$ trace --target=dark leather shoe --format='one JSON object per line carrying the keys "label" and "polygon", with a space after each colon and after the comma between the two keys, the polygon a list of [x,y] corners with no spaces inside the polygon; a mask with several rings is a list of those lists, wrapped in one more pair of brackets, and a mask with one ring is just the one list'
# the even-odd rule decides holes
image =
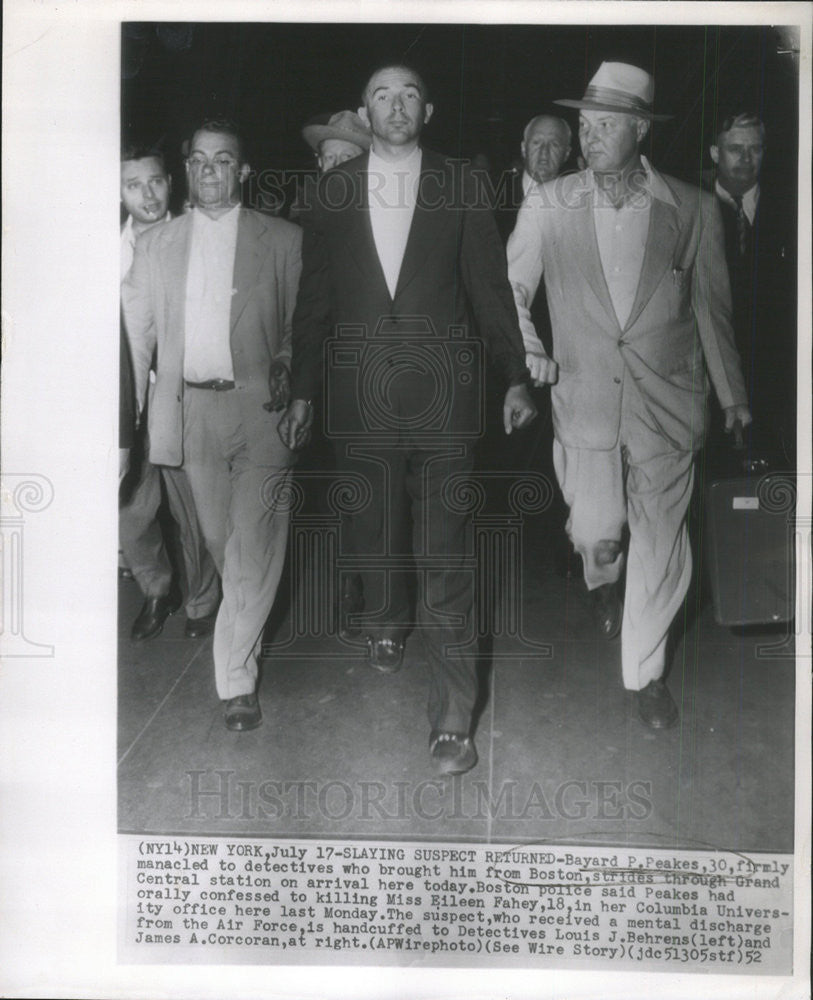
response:
{"label": "dark leather shoe", "polygon": [[210,635],[213,632],[217,616],[217,609],[208,615],[195,618],[187,618],[184,633],[186,638],[194,639]]}
{"label": "dark leather shoe", "polygon": [[359,635],[361,630],[359,626],[350,623],[350,616],[357,614],[364,610],[364,602],[361,579],[357,574],[347,574],[342,581],[342,592],[339,604],[339,636],[343,639],[351,639]]}
{"label": "dark leather shoe", "polygon": [[474,767],[478,759],[473,740],[464,734],[433,731],[430,737],[430,753],[436,769],[439,773],[451,775],[465,773]]}
{"label": "dark leather shoe", "polygon": [[618,583],[600,585],[589,593],[593,608],[593,612],[597,627],[603,637],[607,639],[613,639],[618,635],[621,629],[623,617],[623,603],[619,594]]}
{"label": "dark leather shoe", "polygon": [[397,640],[388,638],[376,639],[368,637],[367,641],[369,652],[369,660],[371,667],[382,673],[391,674],[398,672],[402,666],[404,649],[404,643]]}
{"label": "dark leather shoe", "polygon": [[232,698],[227,700],[225,706],[225,724],[227,729],[234,731],[245,731],[254,729],[260,726],[262,721],[262,716],[256,693],[250,693]]}
{"label": "dark leather shoe", "polygon": [[679,713],[676,705],[668,689],[662,679],[652,681],[644,688],[637,692],[638,709],[641,720],[648,726],[654,729],[662,729],[669,728],[675,725],[679,718]]}
{"label": "dark leather shoe", "polygon": [[160,634],[167,617],[177,612],[181,603],[180,597],[171,593],[157,597],[147,597],[138,616],[134,621],[131,632],[132,639],[136,641],[143,641],[154,637]]}

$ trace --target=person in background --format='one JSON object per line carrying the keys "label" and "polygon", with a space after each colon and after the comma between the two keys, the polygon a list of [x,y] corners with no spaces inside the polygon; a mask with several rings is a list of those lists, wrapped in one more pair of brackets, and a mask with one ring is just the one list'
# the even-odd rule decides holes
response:
{"label": "person in background", "polygon": [[136,245],[135,260],[122,289],[123,309],[132,351],[137,400],[144,399],[151,359],[159,351],[149,418],[152,461],[164,466],[183,469],[189,479],[207,547],[222,578],[223,597],[214,626],[213,652],[217,692],[224,704],[224,722],[230,730],[249,730],[261,725],[262,715],[256,691],[262,634],[274,601],[286,551],[290,502],[289,483],[293,456],[275,431],[288,397],[291,324],[301,268],[301,230],[289,222],[241,207],[241,185],[250,172],[240,131],[228,120],[207,120],[192,134],[186,163],[187,181],[194,210],[145,234]]}
{"label": "person in background", "polygon": [[314,153],[319,177],[308,175],[297,192],[295,200],[290,208],[288,216],[290,220],[302,223],[306,214],[310,211],[318,196],[317,187],[318,179],[333,168],[354,158],[369,149],[371,138],[369,129],[355,112],[347,110],[331,114],[321,114],[308,121],[302,130],[302,137]]}
{"label": "person in background", "polygon": [[[216,570],[204,543],[189,483],[183,470],[165,467],[161,469],[150,460],[149,438],[146,432],[148,401],[142,400],[138,435],[131,427],[129,456],[140,452],[140,464],[134,461],[133,475],[137,477],[132,490],[126,489],[119,516],[120,545],[125,562],[144,595],[144,603],[132,626],[131,635],[136,642],[153,638],[161,632],[167,617],[179,609],[181,602],[178,588],[173,586],[173,573],[158,515],[162,500],[162,479],[172,516],[177,524],[187,586],[185,636],[197,638],[211,633],[219,600],[219,582]],[[171,182],[161,153],[152,149],[131,145],[123,149],[121,159],[121,202],[127,214],[120,238],[121,278],[123,282],[131,267],[136,239],[153,227],[166,224],[170,218],[168,210]],[[122,334],[120,382],[125,379],[120,401],[132,400],[134,422],[136,417],[131,361],[126,339]]]}
{"label": "person in background", "polygon": [[[731,282],[735,339],[742,361],[754,423],[748,450],[774,465],[793,467],[795,460],[796,333],[796,268],[793,177],[790,186],[775,183],[764,189],[762,174],[766,145],[766,127],[757,115],[743,111],[724,118],[709,153],[716,168],[711,186],[721,210],[725,234],[725,256]],[[722,439],[717,426],[716,443]]]}

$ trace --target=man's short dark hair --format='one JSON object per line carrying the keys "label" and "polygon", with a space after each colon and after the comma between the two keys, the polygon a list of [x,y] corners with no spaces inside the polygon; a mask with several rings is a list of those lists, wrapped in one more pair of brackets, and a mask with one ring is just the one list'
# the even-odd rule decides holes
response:
{"label": "man's short dark hair", "polygon": [[236,141],[238,150],[238,158],[241,163],[245,162],[245,143],[242,131],[239,125],[231,119],[223,117],[211,117],[205,119],[194,127],[190,133],[188,143],[190,149],[192,140],[199,131],[228,135]]}
{"label": "man's short dark hair", "polygon": [[717,134],[716,141],[719,146],[720,137],[734,128],[755,128],[759,130],[761,138],[764,144],[766,132],[765,126],[759,116],[752,112],[740,112],[725,117],[721,123]]}
{"label": "man's short dark hair", "polygon": [[122,163],[130,161],[135,161],[149,158],[153,158],[159,161],[166,174],[166,169],[165,156],[162,150],[153,146],[131,142],[127,142],[122,145],[120,159]]}
{"label": "man's short dark hair", "polygon": [[392,61],[384,62],[380,64],[368,74],[361,96],[361,104],[366,106],[368,87],[373,77],[384,70],[389,70],[393,69],[402,70],[413,75],[416,79],[419,91],[424,104],[428,103],[430,99],[429,92],[422,74],[415,66],[409,63],[397,59]]}

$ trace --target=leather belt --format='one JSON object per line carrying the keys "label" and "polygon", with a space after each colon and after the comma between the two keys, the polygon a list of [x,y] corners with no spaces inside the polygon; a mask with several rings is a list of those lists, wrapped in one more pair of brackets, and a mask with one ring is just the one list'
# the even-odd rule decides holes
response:
{"label": "leather belt", "polygon": [[218,392],[230,390],[235,388],[235,382],[230,380],[220,379],[212,379],[201,382],[195,382],[184,380],[185,385],[191,388],[211,390]]}

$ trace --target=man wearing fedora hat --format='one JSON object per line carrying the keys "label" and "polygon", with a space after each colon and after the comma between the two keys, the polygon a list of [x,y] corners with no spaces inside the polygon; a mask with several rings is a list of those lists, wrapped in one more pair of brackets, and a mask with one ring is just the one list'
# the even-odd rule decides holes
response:
{"label": "man wearing fedora hat", "polygon": [[372,139],[370,130],[355,112],[344,110],[331,115],[325,123],[314,119],[303,127],[302,136],[315,153],[320,173],[325,173],[331,169],[361,154],[370,147]]}
{"label": "man wearing fedora hat", "polygon": [[[624,687],[636,691],[641,720],[655,729],[674,725],[679,713],[664,682],[668,630],[687,593],[692,569],[685,515],[692,492],[694,454],[703,442],[709,376],[725,416],[726,430],[751,421],[731,324],[731,299],[724,259],[722,222],[712,195],[656,171],[638,149],[652,122],[666,117],[653,113],[654,81],[646,71],[623,63],[602,63],[581,100],[560,100],[555,103],[580,109],[579,138],[587,169],[540,187],[524,202],[508,244],[509,271],[522,327],[528,367],[536,384],[551,383],[554,424],[554,465],[569,511],[567,529],[582,562],[602,633],[609,639],[620,633]],[[553,327],[553,358],[547,355],[531,323],[529,308],[543,274]],[[630,530],[623,607],[619,590],[625,560],[621,540],[626,526]]]}

